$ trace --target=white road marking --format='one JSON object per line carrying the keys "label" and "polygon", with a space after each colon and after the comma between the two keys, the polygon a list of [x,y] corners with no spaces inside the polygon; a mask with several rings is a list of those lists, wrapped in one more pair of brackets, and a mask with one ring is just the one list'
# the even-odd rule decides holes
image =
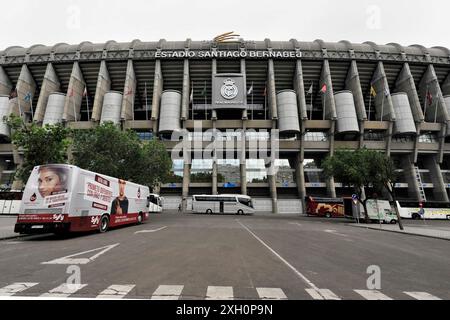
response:
{"label": "white road marking", "polygon": [[293,225],[295,225],[300,227],[303,225],[299,223],[294,223],[292,222],[288,224]]}
{"label": "white road marking", "polygon": [[153,294],[151,298],[151,300],[179,300],[179,299],[184,288],[184,286],[168,285],[160,285],[157,289]]}
{"label": "white road marking", "polygon": [[385,295],[379,291],[375,290],[353,290],[357,293],[363,297],[368,300],[393,300],[393,299]]}
{"label": "white road marking", "polygon": [[167,228],[167,226],[157,229],[153,230],[144,230],[135,232],[135,234],[144,233],[152,233],[156,232],[161,231]]}
{"label": "white road marking", "polygon": [[31,283],[25,282],[23,283],[14,283],[5,287],[1,288],[0,289],[0,297],[4,297],[11,296],[26,290],[32,287],[37,285],[39,283]]}
{"label": "white road marking", "polygon": [[260,299],[265,300],[285,300],[288,298],[287,297],[281,288],[256,288],[257,291],[260,298]]}
{"label": "white road marking", "polygon": [[96,299],[121,299],[127,295],[135,286],[136,285],[111,285],[97,296]]}
{"label": "white road marking", "polygon": [[269,246],[255,234],[247,227],[238,220],[235,220],[246,230],[256,239],[277,257],[299,277],[312,289],[320,293],[320,289],[305,276],[294,267],[286,260],[274,250]]}
{"label": "white road marking", "polygon": [[320,289],[317,291],[313,289],[306,289],[307,293],[315,300],[342,300],[338,296],[334,294],[331,290],[327,289]]}
{"label": "white road marking", "polygon": [[88,285],[84,284],[69,284],[65,283],[51,290],[47,293],[42,294],[41,297],[60,297],[65,298],[63,297],[68,297],[73,294],[85,287]]}
{"label": "white road marking", "polygon": [[[103,254],[119,245],[119,243],[116,244],[107,246],[90,250],[78,253],[60,258],[46,262],[42,262],[41,264],[48,264],[79,265],[83,265],[93,261]],[[100,251],[98,250],[102,250],[100,252],[89,258],[72,258],[74,257],[82,255],[93,252]]]}
{"label": "white road marking", "polygon": [[231,287],[210,286],[209,286],[207,290],[206,300],[233,300],[234,296],[232,287]]}
{"label": "white road marking", "polygon": [[328,230],[324,230],[324,232],[340,236],[345,237],[347,237],[347,235],[339,233],[335,230],[330,230],[326,229]]}
{"label": "white road marking", "polygon": [[403,292],[406,294],[417,300],[443,300],[426,292]]}

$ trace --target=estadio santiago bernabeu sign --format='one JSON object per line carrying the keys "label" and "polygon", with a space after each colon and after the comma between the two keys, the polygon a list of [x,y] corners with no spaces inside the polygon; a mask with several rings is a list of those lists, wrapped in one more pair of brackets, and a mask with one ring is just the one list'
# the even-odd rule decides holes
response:
{"label": "estadio santiago bernabeu sign", "polygon": [[194,51],[186,50],[159,50],[154,53],[154,58],[159,59],[213,59],[215,58],[224,59],[228,58],[231,59],[298,59],[302,57],[301,51],[289,50],[214,50],[198,50]]}
{"label": "estadio santiago bernabeu sign", "polygon": [[246,109],[246,91],[245,86],[244,75],[240,74],[216,74],[213,76],[212,87],[212,109]]}

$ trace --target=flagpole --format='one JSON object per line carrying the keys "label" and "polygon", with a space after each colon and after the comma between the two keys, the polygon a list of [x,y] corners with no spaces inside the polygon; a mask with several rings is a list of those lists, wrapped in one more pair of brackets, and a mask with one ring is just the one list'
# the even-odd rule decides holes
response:
{"label": "flagpole", "polygon": [[428,94],[429,86],[427,85],[425,97],[424,102],[424,114],[425,122],[427,122],[426,114],[428,101]]}
{"label": "flagpole", "polygon": [[89,104],[88,98],[87,87],[85,90],[87,91],[85,91],[86,93],[86,101],[87,113],[88,121],[90,121],[90,117]]}
{"label": "flagpole", "polygon": [[386,94],[385,90],[384,92],[385,88],[383,91],[382,103],[381,112],[381,122],[383,121],[384,113],[384,101]]}
{"label": "flagpole", "polygon": [[310,120],[313,120],[313,91],[314,93],[313,82],[311,85],[311,107],[310,116]]}
{"label": "flagpole", "polygon": [[206,94],[207,86],[207,82],[205,81],[204,93],[205,105],[205,120],[208,120],[207,113],[207,92]]}
{"label": "flagpole", "polygon": [[255,112],[254,103],[254,83],[252,80],[252,120],[254,120],[254,110]]}
{"label": "flagpole", "polygon": [[325,120],[326,104],[326,95],[327,91],[326,90],[323,94],[323,98],[324,96],[323,101],[323,120]]}
{"label": "flagpole", "polygon": [[372,86],[371,88],[371,92],[369,94],[369,101],[368,116],[368,121],[371,121],[371,116],[370,118],[371,110],[371,102],[372,98],[371,100],[372,94]]}
{"label": "flagpole", "polygon": [[192,88],[191,92],[192,94],[192,120],[195,120],[194,113],[194,101],[193,97],[194,89],[194,84],[192,80],[191,84]]}
{"label": "flagpole", "polygon": [[145,99],[146,105],[145,110],[146,116],[146,120],[148,120],[148,95],[147,88],[147,84],[145,81]]}
{"label": "flagpole", "polygon": [[[435,115],[434,122],[435,124],[437,121],[437,116],[438,102],[437,104],[438,99],[436,99],[435,111]],[[438,97],[439,96],[435,97],[438,98]]]}

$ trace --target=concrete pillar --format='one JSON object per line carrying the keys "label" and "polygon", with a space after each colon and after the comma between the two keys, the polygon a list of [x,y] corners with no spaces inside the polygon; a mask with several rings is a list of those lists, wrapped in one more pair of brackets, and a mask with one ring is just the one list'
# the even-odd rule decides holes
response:
{"label": "concrete pillar", "polygon": [[[447,110],[446,106],[437,76],[435,71],[433,65],[429,65],[427,70],[420,83],[419,88],[419,95],[424,105],[424,110],[426,104],[426,113],[424,116],[426,122],[437,122],[446,123],[450,123],[450,116]],[[430,106],[427,101],[427,93],[431,94],[433,100]]]}
{"label": "concrete pillar", "polygon": [[296,64],[296,68],[294,78],[294,87],[297,95],[297,99],[299,111],[299,115],[300,115],[299,119],[306,120],[308,119],[307,108],[306,97],[305,92],[303,75],[302,64],[301,60],[297,60]]}
{"label": "concrete pillar", "polygon": [[411,156],[407,155],[403,157],[402,156],[402,161],[403,165],[402,166],[404,170],[405,176],[407,180],[408,184],[408,193],[410,197],[416,200],[422,199],[421,198],[418,182],[415,177],[415,166],[411,158]]}
{"label": "concrete pillar", "polygon": [[413,77],[408,63],[405,63],[401,72],[396,82],[395,89],[396,92],[403,92],[407,93],[409,102],[410,104],[414,119],[416,123],[420,123],[424,121],[424,116],[421,108],[420,101],[416,88],[415,82]]}
{"label": "concrete pillar", "polygon": [[351,91],[353,95],[360,131],[360,148],[362,148],[364,144],[364,139],[365,121],[367,121],[367,113],[366,113],[364,97],[361,86],[361,84],[356,60],[352,60],[347,76],[345,84],[346,89]]}
{"label": "concrete pillar", "polygon": [[188,139],[187,135],[187,131],[185,131],[186,135],[183,139],[183,157],[184,161],[183,174],[182,197],[182,204],[183,211],[184,213],[187,209],[187,200],[189,196],[189,190],[191,170],[191,151],[190,142]]}
{"label": "concrete pillar", "polygon": [[[334,135],[336,123],[337,122],[333,121],[331,126],[330,133],[330,156],[333,156],[335,151],[335,139]],[[332,177],[328,179],[327,183],[327,187],[328,195],[332,198],[336,198],[336,190],[334,177]]]}
{"label": "concrete pillar", "polygon": [[64,109],[63,117],[63,121],[67,122],[72,121],[78,121],[80,118],[80,111],[85,87],[85,83],[83,75],[79,65],[77,61],[75,61],[73,67],[72,72],[69,83],[65,104]]}
{"label": "concrete pillar", "polygon": [[445,146],[445,139],[447,132],[447,127],[445,124],[441,124],[441,129],[439,137],[439,149],[438,160],[437,160],[439,164],[442,164],[444,156]]}
{"label": "concrete pillar", "polygon": [[153,120],[154,126],[153,131],[154,129],[154,134],[158,134],[158,124],[160,109],[160,105],[161,97],[163,90],[163,77],[162,73],[161,62],[160,60],[156,60],[155,65],[155,72],[153,92],[152,108],[152,112],[151,119]]}
{"label": "concrete pillar", "polygon": [[189,60],[185,58],[184,62],[183,81],[182,106],[181,119],[183,122],[189,118],[189,112],[190,96],[191,92],[190,75],[190,71]]}
{"label": "concrete pillar", "polygon": [[[13,146],[13,159],[14,163],[16,166],[16,170],[20,169],[22,167],[23,163],[23,157],[19,154],[18,149],[14,144]],[[11,190],[16,191],[22,190],[24,186],[24,182],[16,178],[15,178],[12,184],[11,189]]]}
{"label": "concrete pillar", "polygon": [[48,101],[50,94],[56,92],[60,92],[61,88],[60,82],[58,77],[51,63],[48,63],[45,75],[42,84],[38,101],[34,115],[34,122],[43,122],[45,114]]}
{"label": "concrete pillar", "polygon": [[278,119],[278,112],[276,94],[275,72],[273,59],[269,59],[268,66],[268,90],[267,88],[268,100],[270,113],[270,117],[273,121]]}
{"label": "concrete pillar", "polygon": [[435,156],[429,156],[425,158],[424,165],[430,171],[430,175],[432,179],[434,186],[433,191],[436,201],[442,201],[449,202],[449,198],[447,192],[440,166]]}
{"label": "concrete pillar", "polygon": [[[242,130],[240,150],[241,150],[240,157],[240,170],[241,190],[241,194],[246,195],[248,194],[247,185],[246,156],[246,152],[247,146],[246,141],[247,121],[248,117],[247,112],[247,108],[243,113],[242,120],[243,118],[243,126]],[[246,63],[245,59],[241,59],[241,72],[244,76],[244,83],[247,84],[246,71]],[[245,104],[247,106],[247,94],[244,98]]]}
{"label": "concrete pillar", "polygon": [[[327,90],[325,94],[320,93],[321,95],[322,102],[325,107],[325,119],[337,121],[337,116],[335,103],[334,96],[334,91],[332,81],[330,68],[328,60],[324,60],[320,81],[320,86],[319,91],[325,83],[326,87],[327,85]],[[334,135],[334,130],[333,133]]]}
{"label": "concrete pillar", "polygon": [[[16,87],[17,91],[17,101],[18,105],[22,110],[22,112],[30,112],[33,99],[35,94],[36,88],[36,84],[31,73],[28,68],[27,65],[23,65],[21,71]],[[19,114],[19,110],[14,110],[14,108],[10,110],[12,113]],[[25,98],[30,94],[31,98],[29,99]]]}
{"label": "concrete pillar", "polygon": [[272,201],[272,212],[277,215],[278,211],[277,186],[276,179],[277,177],[275,167],[275,154],[274,150],[276,150],[278,141],[276,141],[277,135],[273,133],[272,133],[270,137],[270,145],[271,155],[270,162],[271,168],[268,168],[268,178],[270,190]]}
{"label": "concrete pillar", "polygon": [[0,66],[0,95],[10,95],[10,94],[12,90],[13,86],[8,76],[4,70],[3,67]]}
{"label": "concrete pillar", "polygon": [[389,157],[391,155],[392,143],[392,138],[394,127],[395,122],[394,121],[390,121],[389,123],[387,136],[386,137],[386,155]]}
{"label": "concrete pillar", "polygon": [[296,174],[296,178],[297,188],[299,196],[302,201],[303,202],[306,196],[305,178],[304,173],[304,167],[303,162],[304,160],[301,154],[302,153],[298,153],[294,162],[295,164]]}
{"label": "concrete pillar", "polygon": [[137,85],[137,81],[132,60],[128,60],[124,90],[122,105],[121,118],[123,121],[134,120],[134,107]]}
{"label": "concrete pillar", "polygon": [[105,94],[111,90],[111,81],[106,62],[104,59],[101,63],[96,86],[96,92],[93,105],[92,118],[93,121],[100,121],[102,112],[103,103]]}
{"label": "concrete pillar", "polygon": [[383,63],[380,61],[374,74],[371,82],[376,92],[376,97],[372,97],[372,104],[376,109],[378,118],[375,120],[381,120],[380,114],[383,113],[383,121],[395,121],[395,114],[391,96],[390,93],[389,86]]}

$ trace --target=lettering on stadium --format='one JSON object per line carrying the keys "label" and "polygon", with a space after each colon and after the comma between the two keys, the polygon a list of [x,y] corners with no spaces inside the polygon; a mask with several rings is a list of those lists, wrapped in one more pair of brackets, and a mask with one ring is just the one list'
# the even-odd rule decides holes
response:
{"label": "lettering on stadium", "polygon": [[157,51],[155,54],[155,58],[160,59],[168,59],[181,58],[185,59],[200,58],[208,59],[209,58],[257,58],[266,59],[270,58],[293,59],[297,59],[302,57],[301,51],[244,51],[246,50],[238,51],[216,51],[218,50],[210,51],[180,51]]}

